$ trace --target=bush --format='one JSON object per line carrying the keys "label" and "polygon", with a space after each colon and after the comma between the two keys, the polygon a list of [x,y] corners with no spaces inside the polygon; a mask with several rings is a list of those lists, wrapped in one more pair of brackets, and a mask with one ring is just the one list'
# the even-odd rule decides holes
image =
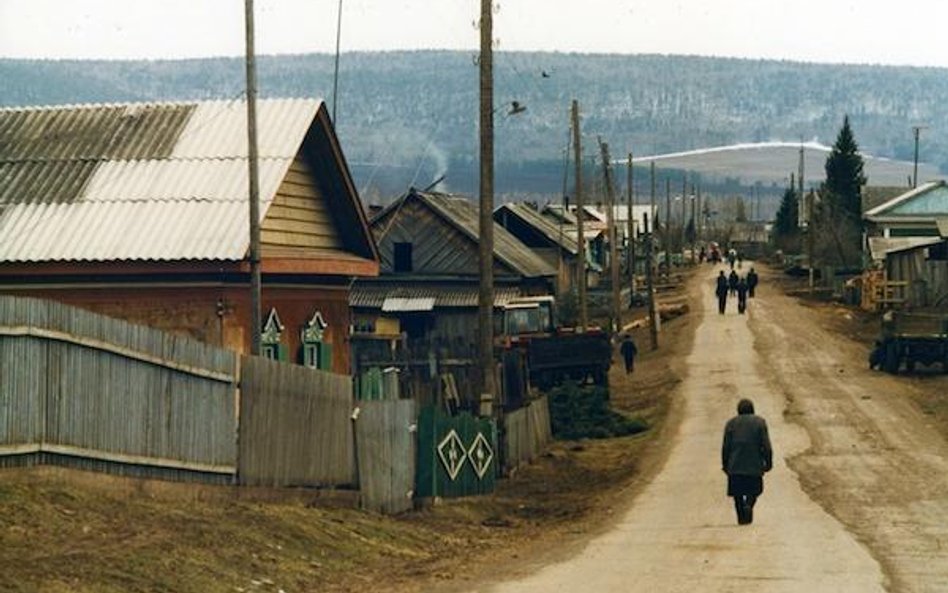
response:
{"label": "bush", "polygon": [[647,430],[648,426],[644,421],[636,418],[628,418],[610,409],[608,405],[608,389],[598,386],[580,386],[575,383],[570,382],[552,389],[549,396],[552,431],[556,438],[569,440],[584,438],[600,439],[635,434]]}

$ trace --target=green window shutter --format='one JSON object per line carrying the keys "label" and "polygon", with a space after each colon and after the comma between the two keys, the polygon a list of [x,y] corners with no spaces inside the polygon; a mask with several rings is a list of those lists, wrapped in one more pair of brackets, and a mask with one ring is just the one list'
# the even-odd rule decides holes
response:
{"label": "green window shutter", "polygon": [[320,344],[319,353],[319,363],[318,368],[323,370],[332,371],[332,345],[324,342]]}

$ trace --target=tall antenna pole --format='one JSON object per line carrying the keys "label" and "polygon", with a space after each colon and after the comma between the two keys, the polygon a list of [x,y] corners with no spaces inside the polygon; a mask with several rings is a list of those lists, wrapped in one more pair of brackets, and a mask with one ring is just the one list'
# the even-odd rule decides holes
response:
{"label": "tall antenna pole", "polygon": [[246,73],[248,156],[249,218],[250,247],[249,251],[251,290],[251,354],[260,355],[262,347],[262,282],[260,248],[261,238],[259,204],[259,182],[256,107],[257,84],[256,76],[254,40],[254,0],[245,0]]}
{"label": "tall antenna pole", "polygon": [[[479,293],[479,354],[482,379],[481,392],[482,402],[490,406],[497,389],[495,378],[493,347],[493,314],[494,288],[493,265],[493,184],[494,180],[493,163],[494,158],[493,141],[492,11],[492,0],[481,0],[480,39],[480,181],[479,196],[480,200],[479,227],[480,288]],[[492,415],[492,411],[482,404],[481,414]]]}
{"label": "tall antenna pole", "polygon": [[582,151],[578,100],[572,100],[572,122],[574,149],[575,173],[575,194],[577,217],[578,276],[578,287],[580,323],[580,331],[585,332],[587,327],[586,260],[584,229],[582,174]]}
{"label": "tall antenna pole", "polygon": [[336,115],[337,109],[337,99],[338,79],[340,52],[341,28],[342,10],[343,0],[339,0],[337,18],[337,29],[335,55],[333,86],[333,94],[332,117],[333,124],[338,130]]}

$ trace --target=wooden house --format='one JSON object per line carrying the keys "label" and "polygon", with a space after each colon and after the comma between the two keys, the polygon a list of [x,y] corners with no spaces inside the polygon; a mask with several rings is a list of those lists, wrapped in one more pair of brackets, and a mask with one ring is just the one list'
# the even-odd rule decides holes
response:
{"label": "wooden house", "polygon": [[[0,292],[53,299],[244,352],[250,351],[250,302],[249,221],[246,104],[240,100],[195,102],[14,108],[0,110]],[[260,100],[257,105],[264,354],[342,373],[349,372],[349,286],[354,278],[378,275],[378,253],[325,105],[320,100]]]}
{"label": "wooden house", "polygon": [[940,222],[948,221],[948,183],[943,180],[928,183],[907,191],[885,202],[866,211],[863,217],[867,224],[867,233],[868,237],[903,238],[936,237],[940,236],[939,227]]}
{"label": "wooden house", "polygon": [[[474,376],[479,329],[478,320],[480,280],[479,210],[475,202],[466,197],[412,190],[374,216],[370,224],[380,253],[381,275],[377,278],[361,279],[355,283],[350,300],[354,316],[353,355],[359,368],[376,366],[383,360],[417,361],[422,384],[435,379],[436,366],[449,365],[455,374],[462,399],[472,400],[473,394],[468,392],[477,382]],[[494,305],[499,308],[516,296],[553,294],[557,269],[499,225],[494,224]]]}
{"label": "wooden house", "polygon": [[509,203],[496,208],[493,219],[557,270],[556,293],[570,290],[574,286],[578,268],[578,246],[574,231],[570,231],[565,224],[556,224],[548,217],[544,216],[533,206],[522,203]]}

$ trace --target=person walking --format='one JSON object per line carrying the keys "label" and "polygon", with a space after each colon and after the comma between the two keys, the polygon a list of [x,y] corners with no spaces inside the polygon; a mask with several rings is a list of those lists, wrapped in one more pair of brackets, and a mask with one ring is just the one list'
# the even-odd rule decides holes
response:
{"label": "person walking", "polygon": [[739,279],[739,277],[736,271],[732,270],[729,275],[727,280],[729,289],[732,296],[736,294],[737,290],[737,286]]}
{"label": "person walking", "polygon": [[634,370],[634,359],[637,354],[637,347],[630,334],[626,333],[620,347],[620,352],[624,360],[626,373],[631,374]]}
{"label": "person walking", "polygon": [[752,265],[746,277],[748,288],[748,296],[753,299],[755,295],[755,289],[758,283],[759,279],[758,275]]}
{"label": "person walking", "polygon": [[726,305],[729,289],[728,279],[725,275],[723,270],[721,270],[717,279],[716,289],[715,293],[718,299],[719,314],[725,314]]}
{"label": "person walking", "polygon": [[748,285],[745,278],[741,277],[738,282],[736,289],[738,301],[738,314],[744,314],[747,306],[748,289]]}
{"label": "person walking", "polygon": [[738,524],[749,524],[753,522],[753,509],[757,499],[763,493],[763,474],[772,470],[772,449],[766,422],[762,417],[755,415],[753,402],[745,398],[740,400],[737,406],[738,415],[730,419],[725,425],[721,455],[722,469],[727,475],[727,493],[734,501]]}

